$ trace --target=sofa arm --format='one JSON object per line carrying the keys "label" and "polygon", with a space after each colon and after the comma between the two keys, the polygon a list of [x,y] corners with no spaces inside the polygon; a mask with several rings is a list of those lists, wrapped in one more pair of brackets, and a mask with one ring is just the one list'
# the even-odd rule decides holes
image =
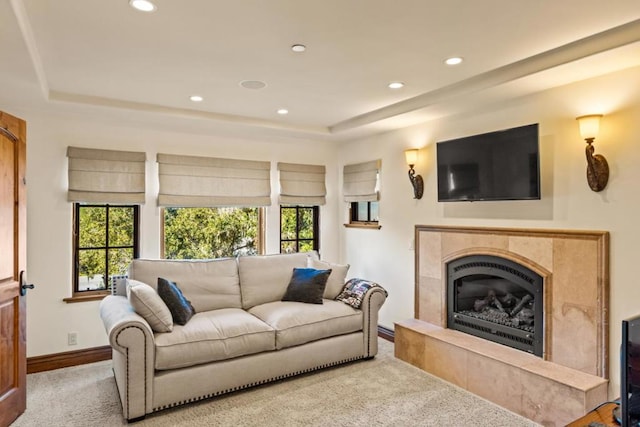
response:
{"label": "sofa arm", "polygon": [[364,349],[365,357],[370,358],[374,357],[378,351],[378,312],[385,301],[387,297],[387,291],[379,285],[368,290],[365,294],[362,300],[361,309],[363,312]]}
{"label": "sofa arm", "polygon": [[102,300],[100,306],[100,315],[104,324],[113,352],[113,368],[123,409],[124,416],[129,420],[135,419],[144,416],[152,410],[154,363],[154,338],[152,330],[146,320],[137,314],[132,307],[126,297],[122,296],[109,295]]}

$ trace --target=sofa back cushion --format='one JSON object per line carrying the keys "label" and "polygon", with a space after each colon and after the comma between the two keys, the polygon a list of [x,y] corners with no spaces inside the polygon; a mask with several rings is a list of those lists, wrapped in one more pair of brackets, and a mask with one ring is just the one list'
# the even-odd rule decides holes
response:
{"label": "sofa back cushion", "polygon": [[262,304],[275,301],[280,301],[283,297],[291,280],[294,268],[306,268],[308,257],[318,258],[317,252],[285,254],[246,256],[238,258],[239,275],[241,284],[242,302],[242,308],[247,309]]}
{"label": "sofa back cushion", "polygon": [[241,308],[241,299],[237,263],[235,258],[223,258],[212,260],[166,260],[134,259],[129,269],[129,277],[147,284],[156,289],[159,277],[169,280],[177,284],[186,299],[190,301],[197,313],[199,312],[223,308]]}

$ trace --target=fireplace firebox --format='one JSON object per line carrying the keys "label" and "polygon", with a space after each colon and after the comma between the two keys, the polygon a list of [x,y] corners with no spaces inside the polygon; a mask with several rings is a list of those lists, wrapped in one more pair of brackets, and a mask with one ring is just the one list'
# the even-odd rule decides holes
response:
{"label": "fireplace firebox", "polygon": [[447,263],[447,327],[534,354],[543,357],[543,278],[529,268],[507,259],[491,255],[471,255],[456,259]]}

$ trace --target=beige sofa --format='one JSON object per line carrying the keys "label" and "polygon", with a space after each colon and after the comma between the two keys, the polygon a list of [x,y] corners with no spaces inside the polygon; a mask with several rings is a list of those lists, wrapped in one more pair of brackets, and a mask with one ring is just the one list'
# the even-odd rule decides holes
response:
{"label": "beige sofa", "polygon": [[[101,301],[100,311],[113,351],[113,368],[125,419],[133,420],[162,409],[334,365],[365,358],[373,358],[377,353],[377,328],[378,312],[388,295],[382,287],[373,287],[366,292],[359,309],[335,299],[344,285],[347,266],[331,265],[318,260],[316,253],[254,256],[203,261],[134,260],[129,271],[129,284],[139,281],[155,287],[160,276],[176,283],[197,312],[184,326],[174,324],[171,332],[154,332],[148,321],[136,312],[122,289]],[[332,268],[323,297],[322,304],[282,301],[294,268]]]}

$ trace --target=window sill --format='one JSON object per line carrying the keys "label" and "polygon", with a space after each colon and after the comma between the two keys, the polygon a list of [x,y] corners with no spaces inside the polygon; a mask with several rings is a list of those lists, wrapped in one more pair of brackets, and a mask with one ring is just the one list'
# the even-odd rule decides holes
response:
{"label": "window sill", "polygon": [[76,296],[65,298],[63,298],[63,301],[67,303],[74,303],[92,301],[102,300],[102,299],[107,296],[111,294],[107,292],[106,293],[86,295]]}
{"label": "window sill", "polygon": [[362,222],[364,223],[353,223],[343,224],[345,228],[351,228],[370,229],[380,229],[381,227],[382,226],[377,223],[366,223]]}

